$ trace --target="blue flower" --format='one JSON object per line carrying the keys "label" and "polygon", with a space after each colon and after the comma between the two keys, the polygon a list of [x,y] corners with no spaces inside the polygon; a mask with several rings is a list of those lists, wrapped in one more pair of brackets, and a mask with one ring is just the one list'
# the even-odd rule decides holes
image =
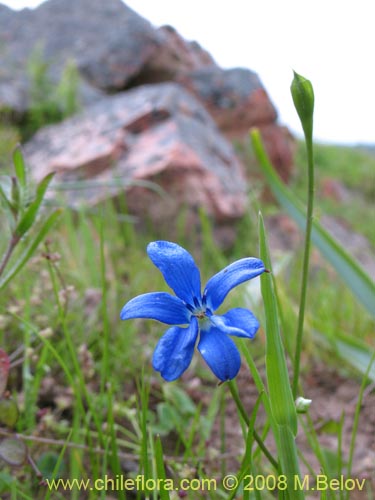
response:
{"label": "blue flower", "polygon": [[249,310],[242,308],[235,308],[222,315],[214,314],[232,288],[264,272],[265,268],[263,262],[256,258],[244,258],[231,264],[216,274],[208,281],[202,296],[200,273],[191,255],[179,245],[166,241],[158,241],[149,243],[147,250],[149,257],[162,273],[166,282],[177,296],[164,292],[148,293],[135,297],[124,306],[119,317],[123,320],[138,318],[149,318],[171,325],[188,325],[185,327],[173,326],[166,331],[157,344],[153,356],[153,368],[160,373],[165,380],[172,381],[180,377],[190,364],[198,340],[197,348],[213,373],[222,381],[233,379],[238,373],[241,361],[239,351],[230,336],[253,338],[259,327],[258,321]]}

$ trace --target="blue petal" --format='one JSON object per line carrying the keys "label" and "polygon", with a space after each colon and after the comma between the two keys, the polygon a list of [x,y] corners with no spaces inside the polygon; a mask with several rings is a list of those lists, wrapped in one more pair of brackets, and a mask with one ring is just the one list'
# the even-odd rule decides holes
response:
{"label": "blue petal", "polygon": [[166,241],[157,241],[149,244],[147,248],[148,255],[152,261],[159,269],[162,273],[166,282],[174,291],[177,296],[185,302],[193,307],[198,305],[197,300],[200,304],[201,298],[201,290],[200,273],[191,255],[184,249],[177,244]]}
{"label": "blue petal", "polygon": [[201,331],[200,340],[198,345],[198,349],[206,362],[214,374],[222,381],[233,379],[237,375],[240,368],[241,361],[239,352],[235,344],[227,335],[217,328],[216,329],[213,325],[208,331]]}
{"label": "blue petal", "polygon": [[262,261],[256,258],[244,258],[233,263],[228,266],[212,277],[207,284],[203,295],[206,299],[207,306],[213,311],[214,311],[220,306],[231,289],[244,282],[261,274],[265,271],[265,267]]}
{"label": "blue petal", "polygon": [[161,373],[161,376],[167,381],[172,381],[180,377],[190,364],[193,354],[198,332],[198,322],[194,316],[188,328],[173,327],[167,330],[165,334],[160,339],[155,349],[153,356],[153,368]]}
{"label": "blue petal", "polygon": [[243,308],[235,308],[230,310],[222,316],[214,315],[210,317],[211,322],[224,333],[238,337],[253,338],[255,335],[259,327],[259,322],[252,312]]}
{"label": "blue petal", "polygon": [[136,297],[129,301],[123,308],[120,314],[120,319],[125,320],[135,318],[148,318],[157,320],[167,324],[187,324],[190,320],[190,313],[182,301],[166,292],[156,292],[154,293],[147,293]]}

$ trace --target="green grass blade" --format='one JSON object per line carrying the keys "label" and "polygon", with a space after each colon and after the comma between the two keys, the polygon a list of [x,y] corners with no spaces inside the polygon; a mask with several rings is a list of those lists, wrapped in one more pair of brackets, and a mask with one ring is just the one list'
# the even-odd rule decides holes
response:
{"label": "green grass blade", "polygon": [[160,499],[163,500],[170,500],[170,496],[168,490],[164,488],[164,484],[166,479],[166,474],[164,464],[163,456],[163,452],[161,440],[159,435],[157,435],[155,441],[155,460],[156,464],[157,478],[163,480],[160,482],[161,486],[159,491]]}
{"label": "green grass blade", "polygon": [[[51,479],[55,480],[58,476],[57,477],[58,472],[60,469],[66,450],[68,443],[70,442],[73,431],[72,429],[71,429],[65,441],[65,443],[63,447],[62,448],[57,460],[52,473]],[[45,496],[45,500],[49,500],[51,496],[53,489],[54,488],[48,488]]]}
{"label": "green grass blade", "polygon": [[[278,425],[284,426],[288,426],[295,436],[297,432],[297,417],[290,385],[284,350],[279,329],[278,314],[275,295],[273,289],[272,276],[268,273],[263,273],[261,277],[261,290],[264,303],[266,320],[266,366],[268,389],[273,417]],[[260,255],[267,269],[271,269],[271,263],[266,238],[263,219],[260,213],[259,220]]]}
{"label": "green grass blade", "polygon": [[45,237],[60,215],[62,210],[57,210],[50,215],[43,223],[37,234],[33,239],[29,245],[23,252],[18,259],[14,265],[6,275],[0,279],[0,290],[4,288],[16,275],[28,261],[38,246]]}
{"label": "green grass blade", "polygon": [[[313,221],[312,240],[325,258],[332,265],[343,280],[370,314],[375,315],[375,284],[361,267],[329,233],[316,221]],[[261,168],[273,193],[281,205],[294,220],[301,229],[304,229],[305,221],[305,210],[301,203],[298,202],[291,192],[280,180],[269,160],[262,144],[259,131],[253,129],[251,136],[253,147]]]}
{"label": "green grass blade", "polygon": [[[111,467],[116,477],[120,477],[122,470],[120,461],[118,455],[118,445],[116,433],[116,429],[113,411],[114,402],[113,399],[113,390],[111,385],[108,390],[108,426],[110,439],[111,455],[110,457]],[[126,495],[125,491],[119,490],[118,493],[118,498],[121,500],[126,500]]]}

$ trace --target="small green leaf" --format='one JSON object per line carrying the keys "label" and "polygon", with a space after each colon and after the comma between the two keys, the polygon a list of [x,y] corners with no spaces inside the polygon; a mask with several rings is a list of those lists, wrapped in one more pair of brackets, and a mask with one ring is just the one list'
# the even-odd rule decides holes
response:
{"label": "small green leaf", "polygon": [[171,384],[163,386],[163,390],[165,399],[173,404],[175,408],[177,408],[180,414],[180,415],[189,416],[194,415],[196,411],[196,406],[192,400],[185,391],[181,389],[178,386]]}
{"label": "small green leaf", "polygon": [[0,395],[1,397],[5,390],[6,389],[9,372],[10,366],[10,362],[9,358],[7,354],[4,350],[0,349]]}
{"label": "small green leaf", "polygon": [[13,155],[13,159],[16,175],[18,180],[21,187],[21,188],[25,188],[26,186],[26,170],[23,157],[20,146],[18,145],[14,151]]}
{"label": "small green leaf", "polygon": [[10,428],[14,427],[18,419],[19,415],[19,411],[17,405],[13,399],[7,398],[0,398],[0,423]]}
{"label": "small green leaf", "polygon": [[325,433],[337,435],[340,431],[341,427],[341,423],[332,419],[329,419],[323,424],[319,426],[319,432],[321,433]]}
{"label": "small green leaf", "polygon": [[15,211],[17,213],[20,211],[21,207],[21,198],[22,198],[20,186],[16,177],[13,176],[11,179],[12,183],[11,197],[11,201]]}
{"label": "small green leaf", "polygon": [[40,243],[46,236],[49,231],[57,219],[61,215],[62,210],[58,209],[49,216],[43,223],[39,231],[30,244],[24,251],[19,258],[12,268],[4,277],[0,278],[0,290],[6,286],[9,282],[22,268],[28,261]]}
{"label": "small green leaf", "polygon": [[175,429],[176,429],[176,425],[181,418],[178,414],[175,408],[171,406],[171,404],[167,402],[161,402],[157,406],[158,423],[154,427],[154,431],[162,435],[166,435]]}
{"label": "small green leaf", "polygon": [[14,216],[16,212],[16,210],[14,206],[10,200],[8,198],[2,186],[0,184],[0,203],[2,200],[2,202],[4,206],[8,211],[10,213]]}
{"label": "small green leaf", "polygon": [[48,479],[57,478],[61,477],[61,476],[64,471],[65,465],[63,460],[61,460],[59,455],[55,453],[51,452],[47,452],[42,454],[39,458],[36,463],[38,470],[41,472],[43,479]]}
{"label": "small green leaf", "polygon": [[51,173],[44,178],[37,186],[36,195],[34,200],[29,206],[23,215],[17,226],[15,231],[15,235],[20,238],[28,231],[35,221],[38,212],[42,203],[44,196],[51,181],[55,173]]}
{"label": "small green leaf", "polygon": [[10,489],[12,484],[14,484],[14,478],[8,472],[4,471],[0,471],[0,495],[4,493],[5,494]]}
{"label": "small green leaf", "polygon": [[27,460],[28,452],[26,444],[22,441],[16,438],[4,438],[0,443],[0,458],[1,458],[10,465],[16,466],[20,466],[24,464]]}

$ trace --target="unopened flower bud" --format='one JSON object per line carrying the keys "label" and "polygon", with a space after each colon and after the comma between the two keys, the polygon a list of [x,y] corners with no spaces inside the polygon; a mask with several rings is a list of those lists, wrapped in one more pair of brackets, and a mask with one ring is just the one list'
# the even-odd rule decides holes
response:
{"label": "unopened flower bud", "polygon": [[297,413],[306,413],[308,410],[312,402],[312,400],[310,399],[306,399],[302,397],[298,397],[295,402],[296,406],[296,409]]}
{"label": "unopened flower bud", "polygon": [[291,86],[291,92],[295,108],[299,116],[306,137],[312,139],[313,123],[314,101],[314,91],[311,82],[295,72],[294,73],[294,77]]}

